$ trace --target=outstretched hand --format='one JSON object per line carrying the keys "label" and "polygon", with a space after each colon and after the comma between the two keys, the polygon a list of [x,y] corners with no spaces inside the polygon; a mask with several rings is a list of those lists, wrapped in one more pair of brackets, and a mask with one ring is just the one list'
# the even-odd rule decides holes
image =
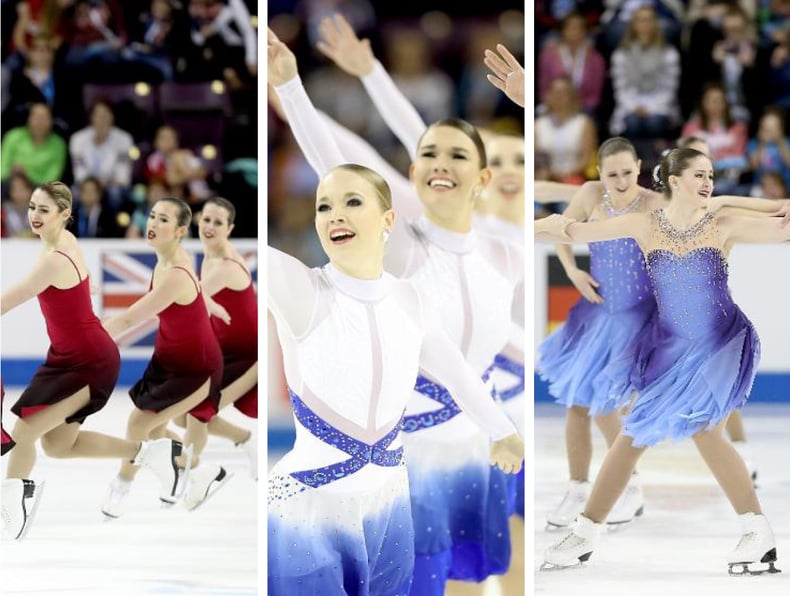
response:
{"label": "outstretched hand", "polygon": [[524,445],[523,441],[518,434],[514,433],[492,444],[489,459],[490,463],[497,466],[504,472],[510,474],[514,474],[520,471],[524,458]]}
{"label": "outstretched hand", "polygon": [[270,28],[267,28],[268,32],[267,45],[268,76],[267,79],[269,84],[273,86],[279,86],[295,78],[298,74],[298,70],[295,56],[291,50],[282,42]]}
{"label": "outstretched hand", "polygon": [[318,50],[331,60],[340,68],[347,73],[356,77],[362,77],[368,74],[373,70],[375,63],[375,58],[368,39],[359,39],[348,21],[341,14],[337,14],[332,17],[327,17],[322,20],[319,26],[320,39],[317,43]]}
{"label": "outstretched hand", "polygon": [[515,103],[521,107],[525,107],[525,81],[524,70],[516,58],[501,44],[497,44],[497,52],[487,49],[485,51],[484,64],[493,72],[485,77],[496,87],[501,90]]}

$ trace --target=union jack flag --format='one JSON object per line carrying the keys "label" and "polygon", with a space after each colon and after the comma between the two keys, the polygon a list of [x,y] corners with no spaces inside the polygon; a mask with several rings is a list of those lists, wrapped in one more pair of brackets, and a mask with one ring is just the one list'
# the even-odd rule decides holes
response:
{"label": "union jack flag", "polygon": [[[102,265],[101,318],[105,319],[123,312],[148,292],[156,261],[156,254],[150,251],[120,250],[107,250],[102,253],[101,260]],[[155,318],[143,322],[127,330],[116,338],[120,347],[153,347],[159,319]],[[257,269],[258,261],[257,250],[240,251],[250,271],[257,292]],[[199,271],[203,256],[202,252],[196,254],[196,270]]]}

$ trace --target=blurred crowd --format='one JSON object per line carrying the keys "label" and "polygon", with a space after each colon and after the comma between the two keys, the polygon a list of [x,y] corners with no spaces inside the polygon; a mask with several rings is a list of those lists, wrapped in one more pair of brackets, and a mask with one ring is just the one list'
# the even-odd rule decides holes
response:
{"label": "blurred crowd", "polygon": [[26,211],[32,188],[45,181],[61,180],[71,186],[76,199],[71,228],[79,237],[132,238],[143,236],[149,206],[162,196],[173,195],[187,199],[196,213],[207,198],[220,195],[234,202],[239,215],[233,236],[254,237],[257,233],[257,2],[247,0],[2,0],[2,146],[1,151],[2,237],[30,237]]}
{"label": "blurred crowd", "polygon": [[707,143],[716,174],[715,194],[735,194],[774,198],[788,197],[790,186],[790,145],[786,121],[790,104],[790,0],[536,0],[535,69],[536,80],[535,163],[536,179],[578,184],[597,178],[596,155],[598,144],[610,136],[622,135],[633,142],[643,162],[641,183],[650,185],[649,174],[662,152],[693,136]]}
{"label": "blurred crowd", "polygon": [[[379,115],[359,80],[344,73],[323,57],[315,47],[318,24],[323,17],[339,13],[349,21],[358,37],[370,39],[374,53],[400,89],[409,99],[427,124],[443,118],[461,117],[486,131],[524,133],[523,109],[515,105],[485,78],[489,71],[483,62],[484,51],[502,43],[524,63],[524,4],[520,1],[488,2],[481,6],[466,6],[435,0],[422,4],[370,2],[366,0],[302,0],[297,2],[269,2],[269,24],[296,55],[301,77],[314,104],[343,126],[366,140],[391,164],[403,174],[408,173],[409,159],[407,153]],[[293,139],[289,128],[270,108],[268,124],[269,161],[268,224],[269,243],[312,266],[323,264],[325,259],[313,228],[315,193],[318,180]]]}

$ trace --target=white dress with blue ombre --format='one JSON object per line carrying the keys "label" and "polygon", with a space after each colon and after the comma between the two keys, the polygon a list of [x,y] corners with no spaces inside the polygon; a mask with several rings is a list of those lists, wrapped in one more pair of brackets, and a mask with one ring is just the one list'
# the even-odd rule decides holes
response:
{"label": "white dress with blue ombre", "polygon": [[[448,578],[479,581],[494,573],[505,573],[511,556],[508,523],[515,485],[489,463],[491,435],[458,411],[455,396],[428,374],[421,373],[404,419],[404,442],[415,527],[416,570],[411,594],[441,595]],[[509,339],[514,290],[524,277],[523,255],[503,241],[474,233],[456,234],[435,226],[425,218],[414,218],[414,202],[421,211],[415,189],[409,188],[410,201],[398,194],[403,188],[402,181],[393,179],[391,185],[397,218],[385,255],[385,269],[397,277],[407,278],[417,287],[427,319],[439,324],[456,348],[462,352],[468,366],[482,378]],[[297,77],[276,89],[292,131],[310,164],[320,176],[341,163],[355,161],[376,169],[376,165],[342,154],[326,123],[315,110]],[[381,90],[392,98],[385,86]],[[381,171],[388,183],[387,172]]]}
{"label": "white dress with blue ombre", "polygon": [[462,391],[473,417],[500,438],[512,430],[497,408],[478,407],[487,393],[482,382],[466,369],[447,338],[431,332],[414,287],[385,273],[379,280],[362,280],[343,275],[330,265],[312,270],[285,254],[269,248],[268,283],[269,307],[275,319],[296,426],[295,446],[271,469],[268,486],[268,595],[289,596],[297,594],[394,596],[409,594],[414,565],[414,537],[409,492],[400,431],[404,409],[420,367]]}

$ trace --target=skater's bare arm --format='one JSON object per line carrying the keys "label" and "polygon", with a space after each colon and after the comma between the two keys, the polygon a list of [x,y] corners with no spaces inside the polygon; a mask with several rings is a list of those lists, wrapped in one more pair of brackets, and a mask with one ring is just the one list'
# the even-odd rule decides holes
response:
{"label": "skater's bare arm", "polygon": [[54,283],[62,269],[60,261],[63,257],[51,252],[44,255],[38,260],[29,274],[21,281],[2,293],[0,300],[0,308],[2,315],[36,296]]}

